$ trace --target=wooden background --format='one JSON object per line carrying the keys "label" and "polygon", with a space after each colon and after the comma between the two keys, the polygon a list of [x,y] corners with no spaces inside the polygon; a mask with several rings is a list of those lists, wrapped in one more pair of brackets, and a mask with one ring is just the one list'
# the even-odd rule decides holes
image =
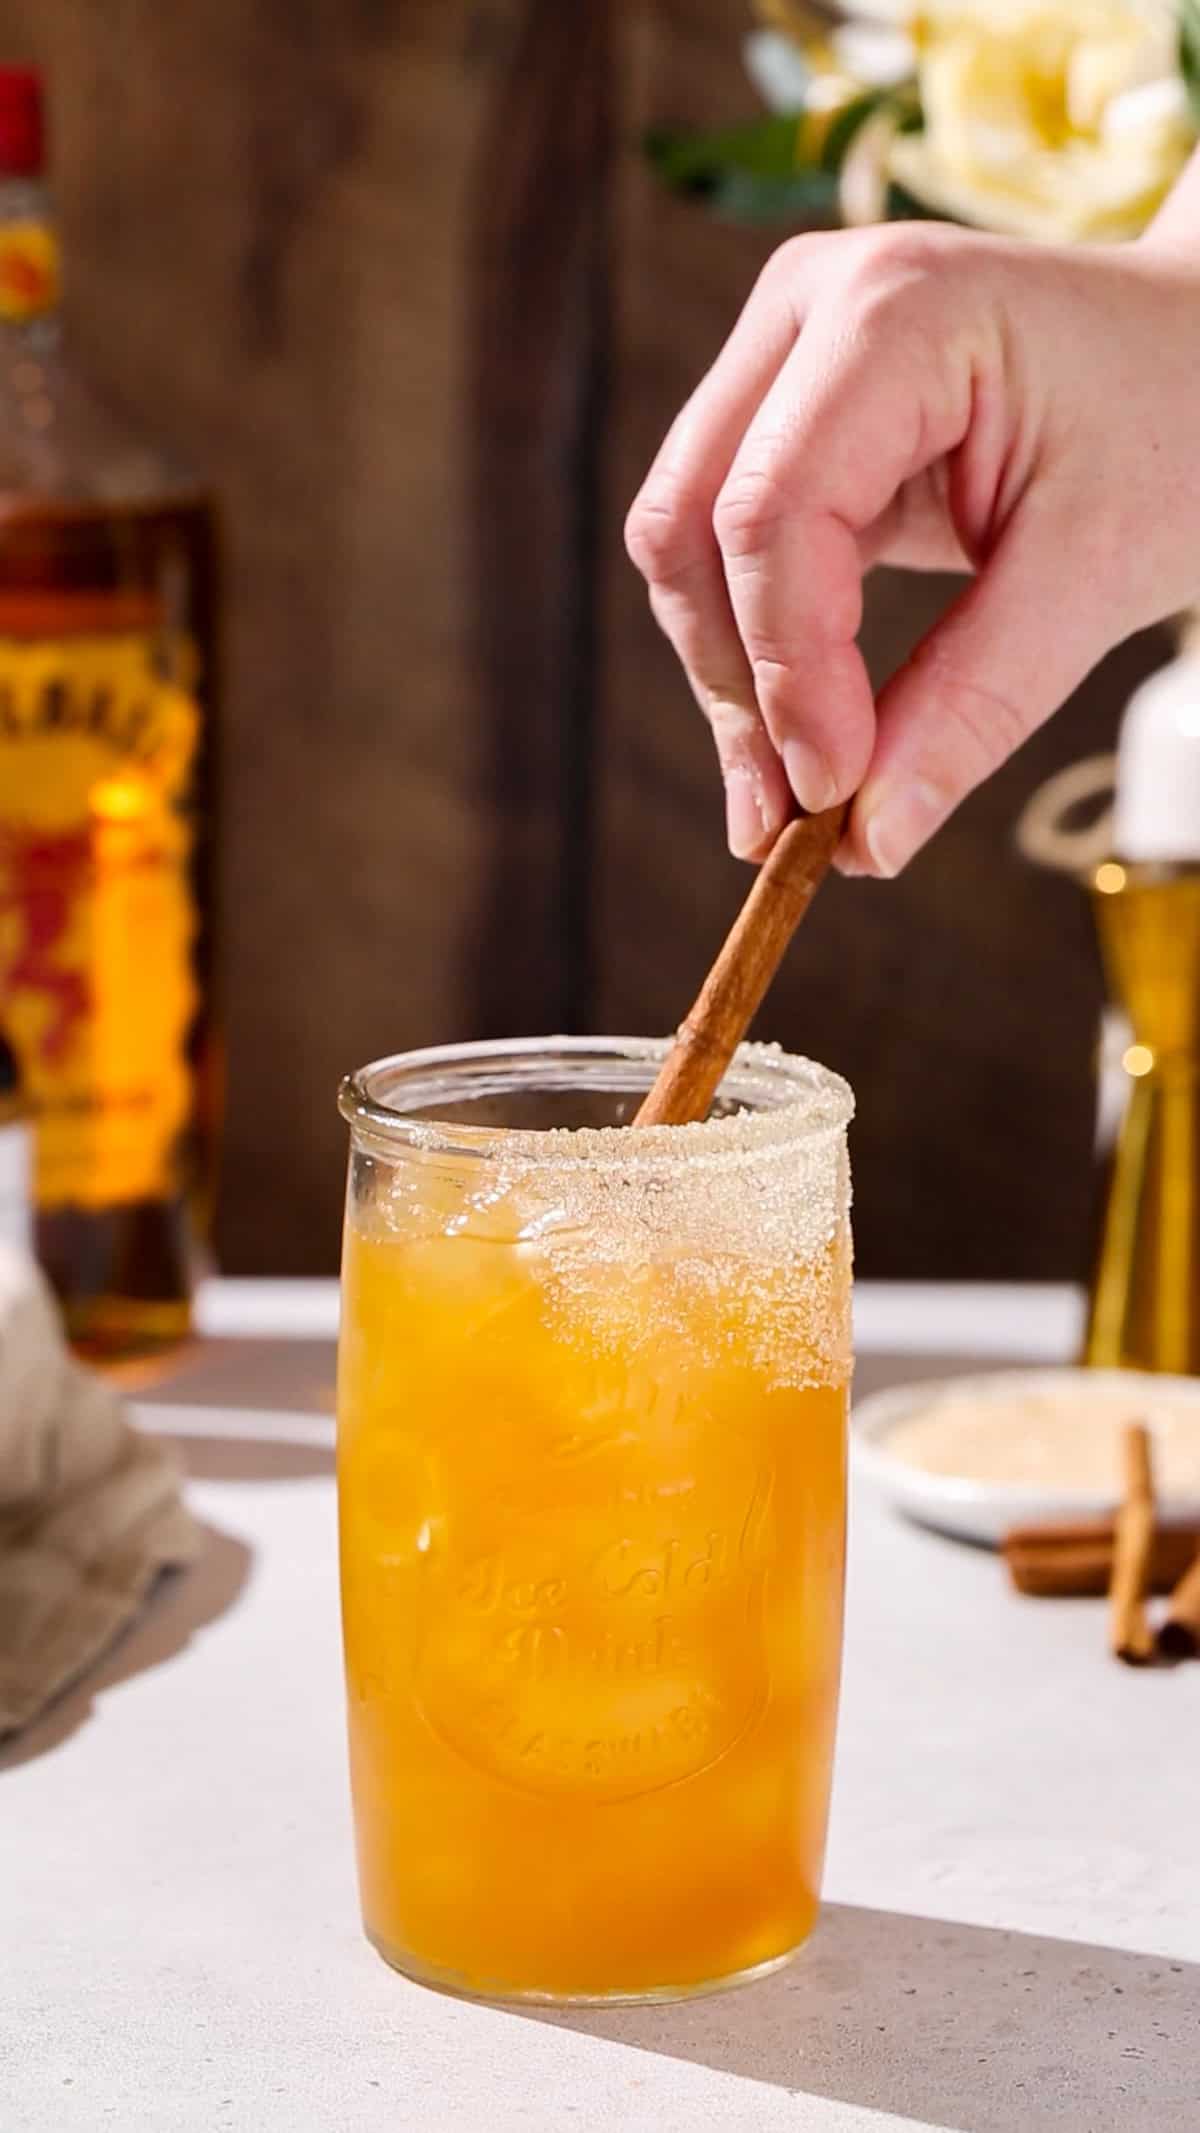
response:
{"label": "wooden background", "polygon": [[[739,66],[740,0],[0,0],[0,52],[49,69],[71,325],[81,356],[107,387],[211,474],[225,501],[229,534],[227,809],[224,831],[225,981],[231,1072],[221,1244],[230,1271],[330,1269],[336,1258],[343,1147],[333,1090],[348,1064],[423,1040],[560,1027],[658,1030],[685,1007],[746,882],[723,850],[709,743],[620,551],[622,512],[674,409],[719,345],[771,242],[660,195],[640,166],[636,141],[646,123],[709,121],[754,108]],[[1024,799],[1055,766],[1109,745],[1121,701],[1164,649],[1154,640],[1129,646],[953,823],[899,884],[832,886],[769,1007],[769,1034],[828,1059],[855,1082],[859,1263],[869,1275],[1066,1276],[1086,1267],[1091,1216],[1091,1066],[1100,988],[1084,899],[1015,857],[1011,829]],[[872,584],[865,640],[876,671],[887,672],[936,612],[945,584],[883,576]]]}

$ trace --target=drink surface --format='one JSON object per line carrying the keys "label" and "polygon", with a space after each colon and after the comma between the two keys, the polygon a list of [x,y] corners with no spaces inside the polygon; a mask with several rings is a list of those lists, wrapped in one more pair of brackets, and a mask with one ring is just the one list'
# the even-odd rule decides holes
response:
{"label": "drink surface", "polygon": [[480,1224],[418,1201],[398,1221],[352,1210],[347,1230],[339,1398],[341,1553],[353,1785],[365,1921],[382,1953],[414,1973],[479,1992],[588,1997],[696,1988],[786,1955],[806,1937],[816,1914],[836,1713],[843,1555],[845,1387],[841,1368],[798,1367],[792,1334],[813,1292],[835,1320],[846,1315],[849,1241],[839,1232],[817,1266],[682,1249],[616,1259],[577,1237],[565,1255],[494,1205]]}

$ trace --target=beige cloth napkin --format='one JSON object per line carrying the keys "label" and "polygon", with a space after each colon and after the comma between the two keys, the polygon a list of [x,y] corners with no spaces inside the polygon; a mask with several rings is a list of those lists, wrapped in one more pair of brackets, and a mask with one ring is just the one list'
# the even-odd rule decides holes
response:
{"label": "beige cloth napkin", "polygon": [[0,1737],[26,1723],[95,1660],[129,1622],[162,1569],[191,1562],[200,1550],[200,1530],[181,1502],[178,1465],[171,1451],[132,1428],[117,1390],[76,1363],[65,1348],[54,1301],[40,1272],[17,1252],[0,1246]]}

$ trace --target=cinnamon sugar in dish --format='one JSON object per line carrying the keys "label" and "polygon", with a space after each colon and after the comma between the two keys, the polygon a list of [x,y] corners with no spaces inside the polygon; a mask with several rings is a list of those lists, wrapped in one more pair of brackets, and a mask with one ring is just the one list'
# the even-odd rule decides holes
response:
{"label": "cinnamon sugar in dish", "polygon": [[[1035,1488],[1051,1494],[1113,1494],[1120,1467],[1121,1432],[1133,1417],[1130,1391],[1102,1379],[1092,1389],[1084,1373],[1068,1372],[1058,1388],[1043,1380],[1037,1389],[1007,1385],[1002,1374],[989,1385],[953,1386],[889,1429],[885,1442],[889,1457],[934,1477],[962,1480],[985,1486]],[[1152,1379],[1141,1379],[1136,1398],[1136,1414],[1150,1426],[1159,1486],[1165,1497],[1200,1499],[1200,1380],[1193,1396],[1176,1389],[1155,1392]]]}

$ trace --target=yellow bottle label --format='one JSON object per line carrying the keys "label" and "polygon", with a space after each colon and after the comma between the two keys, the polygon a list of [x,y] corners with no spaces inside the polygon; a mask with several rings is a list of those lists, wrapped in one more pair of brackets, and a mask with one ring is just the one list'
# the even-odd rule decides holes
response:
{"label": "yellow bottle label", "polygon": [[178,1139],[190,1113],[192,1089],[184,1045],[197,1002],[191,959],[197,921],[188,868],[193,835],[187,811],[200,717],[188,680],[186,646],[173,645],[170,677],[164,675],[163,633],[144,628],[62,631],[35,638],[0,631],[0,1019],[18,1058],[36,1124],[36,1192],[39,1205],[99,1207],[174,1190]]}
{"label": "yellow bottle label", "polygon": [[44,222],[31,220],[0,222],[0,319],[21,321],[54,309],[58,305],[60,290],[60,250],[55,232]]}

